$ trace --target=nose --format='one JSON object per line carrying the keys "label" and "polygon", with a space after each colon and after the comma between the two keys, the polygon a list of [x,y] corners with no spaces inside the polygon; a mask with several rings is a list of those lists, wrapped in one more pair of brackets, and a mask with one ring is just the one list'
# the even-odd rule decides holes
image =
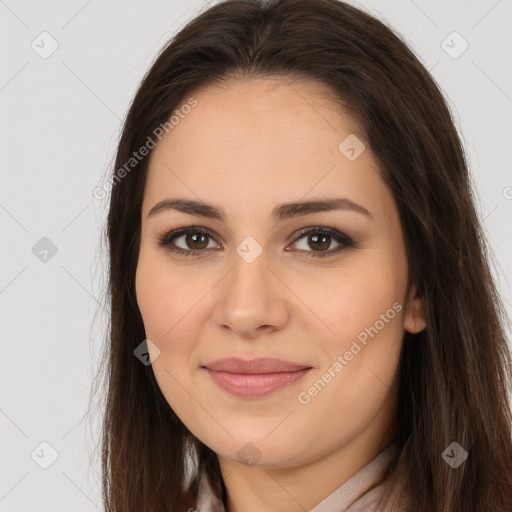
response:
{"label": "nose", "polygon": [[261,334],[268,334],[276,330],[284,329],[289,320],[288,289],[276,275],[276,271],[270,268],[265,251],[254,261],[249,263],[237,255],[234,258],[234,264],[219,290],[218,303],[216,311],[216,323],[224,329],[231,329],[238,337],[254,338]]}

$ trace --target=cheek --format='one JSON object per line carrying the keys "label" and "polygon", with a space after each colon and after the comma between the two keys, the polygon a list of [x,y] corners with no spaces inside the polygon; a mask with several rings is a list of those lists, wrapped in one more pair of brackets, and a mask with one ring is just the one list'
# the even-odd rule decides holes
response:
{"label": "cheek", "polygon": [[402,326],[403,308],[398,301],[394,301],[388,290],[380,291],[373,288],[374,294],[352,293],[344,302],[344,309],[333,329],[337,335],[319,340],[326,355],[321,369],[311,381],[305,383],[301,390],[300,402],[307,417],[322,418],[322,429],[334,438],[338,435],[349,437],[361,432],[372,423],[379,412],[385,410],[393,400],[395,379],[398,371],[403,331]]}
{"label": "cheek", "polygon": [[197,342],[202,336],[202,331],[210,313],[206,295],[216,282],[212,275],[200,275],[190,266],[170,266],[166,258],[147,249],[141,251],[137,269],[135,283],[137,300],[143,321],[146,335],[160,350],[159,356],[152,362],[152,368],[159,386],[167,401],[180,417],[187,418],[191,408],[189,395],[183,391],[193,389],[193,382],[201,362]]}
{"label": "cheek", "polygon": [[135,284],[137,301],[142,317],[147,338],[157,345],[160,353],[151,366],[159,387],[168,403],[188,427],[205,420],[196,416],[194,408],[190,406],[190,397],[183,391],[193,388],[190,371],[190,360],[194,350],[194,340],[200,336],[196,330],[200,324],[195,316],[200,310],[194,307],[201,295],[194,287],[194,282],[175,269],[171,273],[157,257],[141,250],[136,275]]}
{"label": "cheek", "polygon": [[[350,272],[340,272],[330,282],[329,294],[321,294],[321,288],[314,287],[309,304],[330,328],[318,341],[326,355],[317,388],[322,390],[323,382],[329,382],[319,397],[310,401],[337,412],[330,414],[334,422],[342,418],[345,425],[373,415],[392,388],[398,366],[403,334],[403,316],[404,312],[403,297],[406,282],[402,274],[405,270],[400,261],[382,257],[382,252],[378,258],[367,258],[352,266]],[[351,411],[350,415],[345,414],[347,410]]]}
{"label": "cheek", "polygon": [[165,313],[167,300],[168,290],[167,284],[163,282],[162,276],[157,266],[150,263],[150,259],[141,251],[137,268],[135,280],[136,297],[138,306],[142,317],[147,337],[152,339],[152,337],[160,339],[162,332],[165,332],[165,326],[168,317]]}
{"label": "cheek", "polygon": [[175,267],[171,269],[161,255],[152,253],[148,250],[141,250],[136,275],[135,284],[137,301],[143,320],[147,336],[164,345],[177,338],[178,331],[180,339],[188,337],[185,333],[187,327],[194,324],[194,316],[198,310],[195,306],[204,294],[205,283],[200,281],[190,274],[188,270]]}
{"label": "cheek", "polygon": [[[336,349],[342,348],[361,332],[372,326],[391,308],[389,315],[393,322],[386,323],[386,332],[393,330],[395,335],[400,333],[399,321],[395,321],[402,315],[392,307],[395,302],[402,303],[405,290],[404,269],[401,268],[399,262],[386,257],[380,252],[375,251],[372,255],[369,251],[366,255],[354,254],[353,258],[344,261],[344,267],[330,269],[312,278],[297,279],[294,283],[294,292],[304,300],[310,310],[324,325],[318,324],[325,333],[322,340],[327,341],[327,346],[336,345]],[[313,318],[310,314],[304,317]]]}

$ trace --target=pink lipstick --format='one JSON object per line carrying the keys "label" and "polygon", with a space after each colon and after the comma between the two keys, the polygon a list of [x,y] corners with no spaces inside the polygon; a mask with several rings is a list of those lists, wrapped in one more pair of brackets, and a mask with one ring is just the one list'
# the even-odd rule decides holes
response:
{"label": "pink lipstick", "polygon": [[233,395],[241,397],[257,397],[264,396],[295,383],[304,377],[312,368],[305,365],[273,358],[260,358],[249,360],[234,357],[217,360],[203,366],[218,386],[225,391]]}

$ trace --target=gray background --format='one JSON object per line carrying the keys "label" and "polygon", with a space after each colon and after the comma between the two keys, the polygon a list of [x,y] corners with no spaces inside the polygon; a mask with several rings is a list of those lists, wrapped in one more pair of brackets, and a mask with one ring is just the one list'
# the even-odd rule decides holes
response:
{"label": "gray background", "polygon": [[[164,43],[206,3],[202,1],[110,1],[88,0],[32,2],[0,0],[0,124],[2,145],[0,203],[1,246],[0,285],[1,336],[0,377],[0,512],[101,511],[99,465],[90,461],[99,423],[83,421],[104,332],[106,316],[99,303],[105,278],[106,256],[98,241],[107,211],[107,200],[93,199],[92,191],[103,181],[113,160],[121,122],[141,78]],[[511,253],[512,175],[508,158],[512,134],[510,119],[512,107],[511,39],[512,1],[370,0],[353,3],[375,14],[395,27],[407,40],[440,85],[451,105],[468,154],[478,198],[478,206],[496,260],[494,268],[509,316],[512,312],[510,282],[512,262]],[[470,47],[459,56],[466,40]],[[52,449],[59,455],[53,462]],[[52,44],[59,46],[51,55]]]}

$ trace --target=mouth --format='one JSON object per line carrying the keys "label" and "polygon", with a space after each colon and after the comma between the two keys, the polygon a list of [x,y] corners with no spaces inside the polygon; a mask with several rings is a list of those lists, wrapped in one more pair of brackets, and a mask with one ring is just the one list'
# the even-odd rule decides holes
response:
{"label": "mouth", "polygon": [[264,396],[294,384],[305,377],[310,371],[312,367],[293,362],[285,361],[273,358],[262,358],[250,360],[245,360],[238,358],[229,358],[215,361],[201,367],[207,372],[218,387],[234,396],[247,398]]}

